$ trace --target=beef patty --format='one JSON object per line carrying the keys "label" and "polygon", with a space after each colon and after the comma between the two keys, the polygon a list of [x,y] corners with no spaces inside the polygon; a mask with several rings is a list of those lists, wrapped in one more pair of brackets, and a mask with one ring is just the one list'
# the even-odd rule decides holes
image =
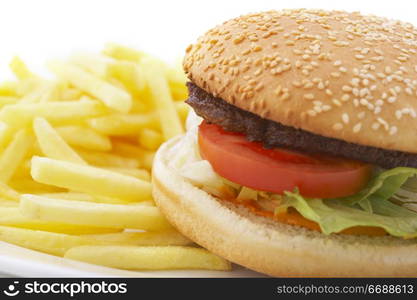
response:
{"label": "beef patty", "polygon": [[292,127],[286,126],[274,121],[262,118],[257,115],[234,106],[219,98],[213,96],[189,81],[187,84],[189,92],[189,97],[186,102],[192,107],[196,113],[207,121],[221,126],[226,130],[245,134],[249,141],[254,141],[261,142],[265,148],[281,147],[315,154],[320,153],[344,157],[350,159],[358,160],[373,164],[378,165],[384,168],[392,168],[400,166],[417,168],[417,154],[383,149],[375,147],[360,145],[333,138],[329,138],[318,135],[299,129]]}

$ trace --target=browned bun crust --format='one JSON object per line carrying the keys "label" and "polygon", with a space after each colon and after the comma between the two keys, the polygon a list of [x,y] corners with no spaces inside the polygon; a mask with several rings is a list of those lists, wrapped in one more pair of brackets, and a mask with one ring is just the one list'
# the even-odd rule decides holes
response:
{"label": "browned bun crust", "polygon": [[388,236],[378,237],[343,235],[325,235],[299,227],[282,224],[258,217],[240,207],[233,206],[212,196],[183,179],[168,163],[172,159],[168,150],[178,142],[179,138],[175,138],[162,146],[157,152],[153,167],[153,195],[156,202],[169,221],[183,234],[214,253],[251,269],[274,276],[278,276],[359,277],[394,276],[398,277],[417,276],[417,241],[400,239]]}
{"label": "browned bun crust", "polygon": [[206,91],[242,109],[249,111],[267,119],[327,137],[335,138],[358,144],[413,153],[417,153],[417,136],[414,131],[417,126],[417,29],[408,24],[383,18],[339,11],[299,10],[272,11],[242,16],[228,21],[210,30],[188,49],[183,65],[191,81]]}

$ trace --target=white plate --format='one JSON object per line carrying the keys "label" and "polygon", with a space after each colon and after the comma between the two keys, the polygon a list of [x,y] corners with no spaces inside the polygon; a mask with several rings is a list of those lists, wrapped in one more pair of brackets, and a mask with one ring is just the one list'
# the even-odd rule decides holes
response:
{"label": "white plate", "polygon": [[13,245],[4,242],[0,242],[0,260],[1,272],[6,276],[29,277],[145,277],[149,278],[166,277],[264,277],[264,275],[251,271],[240,266],[234,265],[231,272],[196,270],[151,271],[144,271],[140,272],[134,271],[128,271],[98,266],[62,258],[50,255]]}

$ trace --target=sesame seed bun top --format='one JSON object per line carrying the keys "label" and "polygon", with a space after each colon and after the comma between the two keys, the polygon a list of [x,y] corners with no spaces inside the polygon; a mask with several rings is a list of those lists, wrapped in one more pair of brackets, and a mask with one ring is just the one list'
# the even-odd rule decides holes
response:
{"label": "sesame seed bun top", "polygon": [[321,135],[359,144],[394,150],[417,153],[417,29],[410,24],[378,17],[340,11],[331,11],[298,9],[294,10],[272,11],[246,15],[228,21],[210,30],[187,48],[184,63],[184,68],[190,80],[208,92],[240,108],[254,113],[264,118]]}

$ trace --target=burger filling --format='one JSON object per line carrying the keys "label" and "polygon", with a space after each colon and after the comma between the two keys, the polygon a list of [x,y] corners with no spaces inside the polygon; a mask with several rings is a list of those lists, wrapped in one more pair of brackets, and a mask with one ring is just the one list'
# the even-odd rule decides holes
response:
{"label": "burger filling", "polygon": [[187,136],[170,151],[175,151],[175,158],[171,163],[172,167],[178,169],[181,175],[197,186],[214,196],[246,207],[255,214],[287,224],[301,226],[327,234],[336,233],[376,235],[389,234],[396,237],[409,238],[417,238],[417,198],[413,192],[417,192],[417,173],[415,155],[396,151],[392,151],[357,145],[334,139],[330,139],[281,125],[236,108],[220,99],[213,97],[191,84],[189,103],[204,120],[191,113],[187,122]]}

